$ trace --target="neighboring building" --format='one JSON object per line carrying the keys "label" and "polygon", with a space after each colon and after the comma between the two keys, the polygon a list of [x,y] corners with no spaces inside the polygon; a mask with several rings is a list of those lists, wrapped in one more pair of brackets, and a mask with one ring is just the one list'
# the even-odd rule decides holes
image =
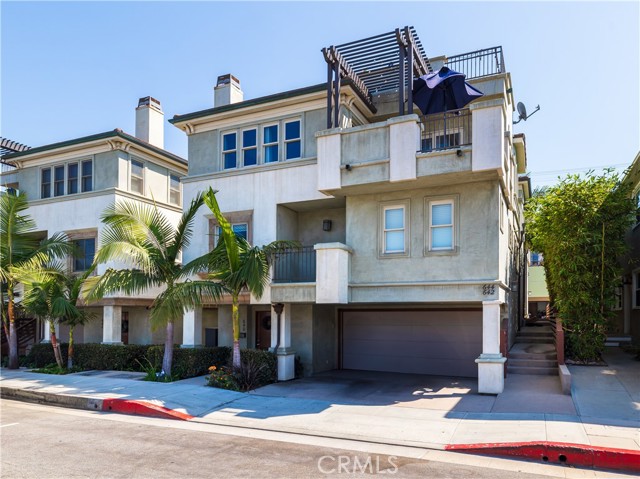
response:
{"label": "neighboring building", "polygon": [[[99,219],[107,206],[124,200],[157,205],[176,225],[182,213],[181,178],[187,173],[187,161],[163,149],[164,116],[159,102],[150,97],[140,99],[136,112],[136,136],[129,135],[118,129],[107,132],[8,154],[1,159],[13,168],[0,175],[0,185],[27,193],[30,214],[44,238],[58,232],[65,232],[85,254],[81,257],[68,259],[69,270],[73,273],[85,271],[91,263],[98,246],[103,225]],[[158,291],[150,291],[144,295],[133,297],[114,295],[90,306],[98,319],[75,329],[74,338],[79,342],[101,342],[111,344],[126,342],[146,344],[164,342],[163,331],[151,334],[147,309]],[[50,328],[40,325],[40,336],[48,340]],[[68,340],[68,330],[62,324],[59,335],[62,341]],[[97,274],[102,274],[108,265],[98,265]],[[177,334],[181,334],[181,321],[176,326]]]}
{"label": "neighboring building", "polygon": [[640,151],[632,163],[625,177],[624,182],[632,185],[632,195],[638,207],[638,214],[635,222],[626,235],[626,240],[630,248],[629,253],[620,261],[624,271],[621,280],[621,284],[618,289],[616,309],[620,312],[611,328],[609,336],[609,343],[616,343],[629,340],[640,341]]}
{"label": "neighboring building", "polygon": [[[237,78],[227,74],[218,78],[213,108],[177,116],[169,121],[188,135],[189,171],[183,182],[185,202],[210,186],[217,190],[218,203],[238,234],[259,245],[278,239],[297,240],[305,246],[277,257],[270,287],[260,300],[245,294],[241,308],[241,342],[244,347],[273,348],[278,344],[279,379],[292,379],[294,356],[299,356],[306,375],[337,368],[479,377],[479,392],[496,393],[503,391],[504,352],[513,341],[526,310],[526,262],[523,241],[523,203],[529,193],[528,180],[518,177],[526,171],[525,136],[512,134],[513,95],[510,74],[506,71],[501,47],[451,57],[427,58],[413,29],[403,29],[380,36],[324,50],[330,82],[245,101]],[[444,65],[467,74],[467,80],[486,95],[461,110],[425,117],[407,107],[409,74],[423,75]],[[232,343],[231,305],[223,303],[185,314],[183,346]],[[216,240],[216,221],[204,211],[196,219],[192,244],[184,253],[185,262],[207,252]],[[507,331],[508,344],[501,344],[501,327]],[[373,48],[379,55],[366,55]]]}

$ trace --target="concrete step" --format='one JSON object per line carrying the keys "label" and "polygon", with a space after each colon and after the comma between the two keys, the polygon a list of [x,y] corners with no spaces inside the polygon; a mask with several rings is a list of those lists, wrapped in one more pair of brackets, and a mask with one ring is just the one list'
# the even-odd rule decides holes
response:
{"label": "concrete step", "polygon": [[554,338],[540,337],[534,336],[522,337],[516,336],[515,343],[519,343],[521,344],[525,343],[530,344],[549,344],[554,345]]}
{"label": "concrete step", "polygon": [[518,367],[513,367],[508,365],[507,372],[513,374],[538,375],[545,375],[554,376],[558,375],[558,371],[557,367],[555,368],[538,368],[524,367],[526,368]]}
{"label": "concrete step", "polygon": [[555,345],[542,343],[537,344],[535,343],[515,343],[508,353],[508,359],[525,359],[556,360],[557,358]]}
{"label": "concrete step", "polygon": [[536,328],[534,329],[524,329],[517,333],[517,336],[521,336],[525,337],[532,336],[538,336],[553,337],[553,331],[551,330],[547,330],[540,328]]}
{"label": "concrete step", "polygon": [[555,358],[551,359],[533,358],[519,358],[509,357],[508,359],[510,367],[525,368],[557,368],[558,364]]}

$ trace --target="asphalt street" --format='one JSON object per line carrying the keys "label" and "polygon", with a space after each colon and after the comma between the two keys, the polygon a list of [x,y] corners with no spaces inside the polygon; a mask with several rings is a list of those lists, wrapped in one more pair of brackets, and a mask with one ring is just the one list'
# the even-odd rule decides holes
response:
{"label": "asphalt street", "polygon": [[192,424],[160,419],[141,418],[107,413],[97,413],[0,400],[1,478],[129,478],[192,478],[235,477],[246,478],[358,477],[372,474],[403,478],[485,478],[489,479],[563,477],[566,470],[553,466],[539,466],[544,475],[521,472],[517,464],[526,469],[526,463],[441,453],[442,461],[420,459],[414,450],[390,447],[383,451],[380,446],[362,444],[353,449],[337,447],[348,443],[333,440],[322,444],[305,444],[305,436],[272,440],[251,436],[251,430],[221,434],[220,429],[210,425]]}

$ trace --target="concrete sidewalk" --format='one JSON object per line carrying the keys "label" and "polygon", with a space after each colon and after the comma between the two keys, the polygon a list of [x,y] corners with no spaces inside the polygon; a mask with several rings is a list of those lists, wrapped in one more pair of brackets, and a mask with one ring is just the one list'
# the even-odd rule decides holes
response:
{"label": "concrete sidewalk", "polygon": [[[607,355],[608,367],[572,366],[574,400],[558,392],[553,381],[529,376],[509,376],[504,393],[496,397],[479,395],[469,386],[456,382],[456,388],[430,387],[411,400],[380,400],[380,395],[368,394],[369,400],[348,394],[349,387],[342,387],[342,394],[319,393],[327,388],[316,386],[312,393],[304,384],[314,385],[313,379],[272,385],[247,394],[207,387],[204,377],[168,383],[141,382],[142,373],[91,371],[62,376],[36,374],[23,369],[17,371],[3,370],[0,377],[0,391],[3,397],[98,410],[109,410],[161,417],[171,417],[204,423],[443,450],[469,449],[475,453],[483,453],[476,446],[493,447],[489,454],[518,456],[576,465],[594,465],[584,461],[584,450],[591,456],[606,454],[613,462],[596,463],[595,466],[616,468],[622,454],[631,463],[620,469],[640,473],[640,392],[639,363],[630,361],[628,356],[614,351]],[[551,448],[561,444],[559,452]],[[535,452],[528,451],[532,445],[536,446]],[[508,448],[507,453],[495,445]]]}

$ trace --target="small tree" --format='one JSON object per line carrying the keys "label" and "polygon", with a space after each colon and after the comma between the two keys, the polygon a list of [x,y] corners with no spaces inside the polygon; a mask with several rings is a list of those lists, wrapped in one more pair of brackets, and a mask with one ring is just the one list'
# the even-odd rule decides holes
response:
{"label": "small tree", "polygon": [[525,209],[527,237],[531,248],[544,254],[544,267],[550,296],[567,332],[568,353],[576,359],[585,361],[598,359],[604,347],[607,322],[611,320],[617,282],[621,272],[618,260],[628,248],[623,238],[631,223],[636,209],[630,196],[630,186],[622,183],[619,176],[610,170],[599,176],[590,172],[584,178],[573,174],[529,200]]}
{"label": "small tree", "polygon": [[26,271],[35,272],[39,270],[49,261],[54,258],[63,256],[72,251],[72,245],[67,242],[65,234],[57,234],[43,241],[35,234],[37,230],[36,224],[30,216],[23,213],[28,209],[28,203],[26,195],[22,193],[17,194],[4,192],[0,194],[0,273],[2,316],[5,332],[8,328],[9,356],[9,369],[15,369],[19,368],[18,359],[18,341],[16,327],[16,307],[15,303],[16,289],[21,282],[21,274]]}

